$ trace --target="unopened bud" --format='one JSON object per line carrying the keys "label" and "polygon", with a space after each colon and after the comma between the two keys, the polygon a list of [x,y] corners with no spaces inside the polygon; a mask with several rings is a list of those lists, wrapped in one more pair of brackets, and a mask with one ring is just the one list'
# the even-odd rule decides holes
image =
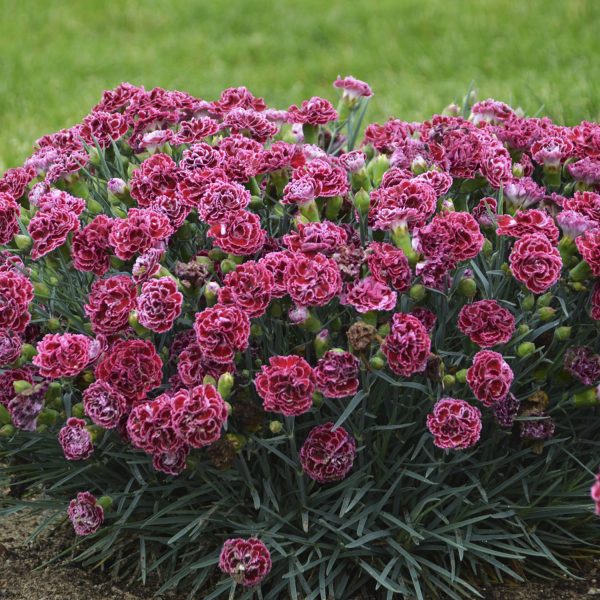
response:
{"label": "unopened bud", "polygon": [[213,387],[217,387],[217,383],[216,379],[212,376],[210,375],[205,375],[202,382],[203,385],[212,385]]}
{"label": "unopened bud", "polygon": [[283,424],[279,421],[273,420],[275,421],[270,421],[269,425],[269,429],[271,433],[276,434],[280,434],[283,429]]}
{"label": "unopened bud", "polygon": [[476,282],[473,278],[463,278],[459,283],[458,287],[458,291],[461,296],[468,298],[472,298],[476,295],[478,290]]}
{"label": "unopened bud", "polygon": [[113,501],[111,497],[109,496],[101,496],[101,497],[97,499],[96,504],[100,506],[105,510],[103,511],[109,511],[113,505]]}
{"label": "unopened bud", "polygon": [[459,383],[464,384],[466,381],[467,373],[467,369],[461,369],[456,373],[455,378]]}
{"label": "unopened bud", "polygon": [[377,355],[373,357],[372,357],[369,362],[369,366],[374,370],[380,370],[384,368],[385,364],[385,360],[381,356]]}
{"label": "unopened bud", "polygon": [[236,270],[237,266],[236,262],[228,258],[222,260],[220,264],[221,271],[225,274],[232,272]]}
{"label": "unopened bud", "polygon": [[573,395],[572,401],[576,407],[586,407],[598,405],[599,403],[598,393],[596,388],[591,388]]}
{"label": "unopened bud", "polygon": [[390,165],[390,161],[388,157],[382,154],[380,154],[369,162],[367,169],[372,180],[375,186],[378,187],[383,177],[384,173],[388,170]]}
{"label": "unopened bud", "polygon": [[11,423],[11,418],[10,414],[8,410],[4,405],[0,404],[0,425],[6,425]]}
{"label": "unopened bud", "polygon": [[54,425],[58,421],[59,415],[58,411],[50,408],[45,407],[39,414],[37,420],[38,425],[43,425],[50,426]]}
{"label": "unopened bud", "polygon": [[218,294],[220,287],[216,282],[208,282],[204,288],[204,296],[208,305],[208,306],[212,306],[216,303],[218,298]]}
{"label": "unopened bud", "polygon": [[522,358],[526,357],[534,353],[536,349],[534,343],[530,342],[522,342],[518,347],[516,352],[518,357]]}
{"label": "unopened bud", "polygon": [[23,344],[21,351],[21,359],[26,362],[32,359],[37,353],[36,349],[33,345],[29,344]]}
{"label": "unopened bud", "polygon": [[456,383],[456,379],[453,375],[449,374],[447,374],[443,376],[442,380],[443,388],[446,389],[452,388],[455,384]]}
{"label": "unopened bud", "polygon": [[85,414],[85,411],[82,403],[77,403],[72,405],[71,412],[72,416],[80,419],[84,418]]}
{"label": "unopened bud", "polygon": [[60,328],[60,322],[56,317],[52,317],[52,318],[47,320],[46,323],[46,328],[47,326],[49,331],[58,331]]}
{"label": "unopened bud", "polygon": [[428,170],[428,166],[427,162],[423,157],[419,155],[412,161],[411,166],[411,170],[413,174],[418,175],[424,173]]}
{"label": "unopened bud", "polygon": [[23,394],[28,392],[32,389],[32,385],[30,382],[23,380],[17,380],[13,382],[13,387],[16,394]]}
{"label": "unopened bud", "polygon": [[325,329],[316,334],[313,344],[317,358],[320,358],[326,353],[330,346],[329,330]]}
{"label": "unopened bud", "polygon": [[15,245],[21,250],[28,250],[32,245],[32,238],[27,235],[23,234],[19,234],[14,237]]}
{"label": "unopened bud", "polygon": [[535,297],[531,294],[530,294],[526,296],[521,300],[521,305],[522,309],[528,311],[533,309],[535,305]]}
{"label": "unopened bud", "polygon": [[517,333],[520,335],[524,335],[530,331],[530,326],[525,323],[523,323],[519,325],[517,329]]}
{"label": "unopened bud", "polygon": [[536,303],[538,308],[551,306],[550,305],[551,303],[553,298],[553,294],[549,292],[548,292],[544,294],[540,296],[539,296]]}
{"label": "unopened bud", "polygon": [[542,321],[548,321],[552,319],[555,315],[557,311],[553,308],[548,306],[544,306],[537,310],[537,314]]}
{"label": "unopened bud", "polygon": [[570,338],[571,336],[572,331],[572,327],[568,326],[560,326],[562,327],[558,327],[555,331],[555,335],[556,339],[560,341],[564,341]]}
{"label": "unopened bud", "polygon": [[362,188],[354,195],[354,205],[360,214],[365,215],[369,213],[370,207],[370,194]]}
{"label": "unopened bud", "polygon": [[14,426],[10,424],[7,424],[0,427],[0,437],[7,438],[12,437],[16,432],[16,430]]}
{"label": "unopened bud", "polygon": [[427,290],[425,286],[421,284],[416,284],[411,287],[409,291],[409,295],[412,300],[416,302],[421,302],[425,298],[427,294]]}
{"label": "unopened bud", "polygon": [[217,389],[219,393],[224,400],[228,399],[231,394],[234,384],[234,378],[232,374],[227,372],[222,374],[219,378],[218,381]]}

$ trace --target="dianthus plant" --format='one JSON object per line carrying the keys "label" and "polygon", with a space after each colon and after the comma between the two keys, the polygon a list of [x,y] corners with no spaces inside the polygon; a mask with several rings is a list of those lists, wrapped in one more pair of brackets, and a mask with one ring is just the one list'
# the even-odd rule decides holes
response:
{"label": "dianthus plant", "polygon": [[366,83],[350,77],[337,79],[338,105],[317,97],[277,111],[243,87],[227,89],[212,102],[182,92],[123,85],[107,92],[80,124],[39,139],[30,158],[0,178],[0,461],[6,493],[3,514],[27,509],[44,512],[42,528],[68,518],[74,529],[71,556],[87,567],[203,598],[323,599],[429,597],[474,598],[483,583],[569,573],[572,556],[592,556],[598,549],[600,495],[597,481],[600,355],[600,124],[563,127],[546,118],[529,118],[494,100],[452,106],[423,122],[362,123],[372,91]]}

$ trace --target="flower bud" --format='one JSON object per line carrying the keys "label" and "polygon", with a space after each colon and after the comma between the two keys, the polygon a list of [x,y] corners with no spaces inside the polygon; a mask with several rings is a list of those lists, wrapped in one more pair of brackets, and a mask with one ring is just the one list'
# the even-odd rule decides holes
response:
{"label": "flower bud", "polygon": [[72,416],[81,419],[85,417],[85,413],[84,408],[82,403],[77,403],[72,405],[71,412]]}
{"label": "flower bud", "polygon": [[327,351],[329,349],[330,345],[329,331],[326,328],[318,333],[315,337],[313,344],[314,344],[315,351],[317,358],[321,358]]}
{"label": "flower bud", "polygon": [[335,196],[327,199],[325,210],[325,217],[329,220],[333,221],[337,220],[340,211],[343,204],[343,198],[340,196]]}
{"label": "flower bud", "polygon": [[145,337],[149,337],[151,334],[150,330],[146,329],[144,326],[139,323],[137,311],[131,310],[129,317],[129,324],[139,336],[143,338]]}
{"label": "flower bud", "polygon": [[107,183],[107,188],[108,192],[116,196],[124,195],[127,190],[127,183],[123,179],[117,178],[111,178]]}
{"label": "flower bud", "polygon": [[61,323],[59,319],[54,317],[49,319],[48,319],[46,324],[49,331],[54,332],[58,331],[61,327]]}
{"label": "flower bud", "polygon": [[467,369],[460,369],[455,375],[455,377],[456,381],[462,384],[466,383]]}
{"label": "flower bud", "polygon": [[38,296],[45,298],[49,297],[50,293],[50,289],[49,288],[45,283],[41,282],[33,282],[33,285],[35,293]]}
{"label": "flower bud", "polygon": [[476,295],[478,290],[477,285],[474,279],[469,277],[461,279],[459,283],[458,288],[458,293],[462,296],[468,298],[472,298]]}
{"label": "flower bud", "polygon": [[31,360],[37,353],[36,349],[33,345],[29,344],[23,344],[21,351],[21,357],[20,357],[23,362],[27,362]]}
{"label": "flower bud", "polygon": [[386,155],[380,154],[373,159],[368,165],[367,169],[375,187],[378,187],[380,184],[384,174],[389,168],[390,164],[390,160]]}
{"label": "flower bud", "polygon": [[28,392],[32,390],[32,385],[30,382],[23,380],[17,380],[13,382],[13,387],[16,394],[23,394]]}
{"label": "flower bud", "polygon": [[250,208],[254,210],[258,210],[262,208],[264,208],[264,203],[263,198],[257,195],[252,195],[251,197]]}
{"label": "flower bud", "polygon": [[313,405],[314,407],[319,408],[322,404],[323,400],[323,396],[320,392],[316,391],[312,394]]}
{"label": "flower bud", "polygon": [[213,376],[209,375],[205,375],[202,382],[203,385],[211,385],[214,387],[218,386],[217,385],[217,381]]}
{"label": "flower bud", "polygon": [[369,364],[370,368],[374,370],[379,370],[383,369],[385,365],[385,361],[383,357],[379,355],[376,355],[370,359]]}
{"label": "flower bud", "polygon": [[549,306],[544,306],[539,308],[536,313],[542,321],[548,321],[553,318],[557,311],[553,308]]}
{"label": "flower bud", "polygon": [[538,308],[543,307],[547,307],[551,304],[553,297],[552,293],[548,292],[544,294],[540,296],[539,296],[536,303]]}
{"label": "flower bud", "polygon": [[232,272],[236,270],[237,266],[236,262],[228,258],[222,260],[220,264],[221,269],[224,275],[225,274]]}
{"label": "flower bud", "polygon": [[354,205],[359,213],[362,215],[368,214],[370,207],[370,197],[367,191],[362,187],[354,196]]}
{"label": "flower bud", "polygon": [[442,113],[443,115],[448,116],[456,117],[460,115],[461,113],[461,108],[458,104],[454,103],[452,103],[447,106],[444,109]]}
{"label": "flower bud", "polygon": [[534,343],[530,342],[522,342],[517,348],[516,352],[518,357],[522,358],[526,357],[534,353],[536,349]]}
{"label": "flower bud", "polygon": [[38,425],[43,425],[50,426],[54,425],[58,421],[59,415],[58,411],[46,407],[39,413],[37,421]]}
{"label": "flower bud", "polygon": [[97,499],[96,504],[102,507],[104,510],[106,512],[110,510],[113,504],[113,499],[109,496],[101,496],[101,497]]}
{"label": "flower bud", "polygon": [[586,261],[581,260],[578,265],[570,270],[569,275],[570,280],[577,282],[580,282],[592,278],[592,272],[590,267]]}
{"label": "flower bud", "polygon": [[443,376],[442,381],[443,388],[446,389],[452,388],[455,385],[456,381],[456,377],[450,374],[447,374]]}
{"label": "flower bud", "polygon": [[389,321],[388,323],[385,323],[378,327],[377,332],[381,337],[385,337],[390,334],[391,328]]}
{"label": "flower bud", "polygon": [[94,215],[100,214],[104,212],[104,207],[97,201],[92,198],[87,201],[86,206],[87,210],[92,214],[96,214]]}
{"label": "flower bud", "polygon": [[521,306],[523,310],[529,311],[533,309],[535,305],[535,297],[531,294],[530,294],[526,296],[521,300]]}
{"label": "flower bud", "polygon": [[421,302],[425,298],[427,294],[427,290],[424,285],[420,284],[416,284],[411,287],[409,291],[409,295],[412,300],[416,302]]}
{"label": "flower bud", "polygon": [[424,173],[428,170],[428,165],[426,160],[420,155],[413,159],[411,166],[411,170],[415,176]]}
{"label": "flower bud", "polygon": [[222,374],[219,378],[218,381],[217,389],[219,393],[224,400],[228,399],[231,394],[233,388],[234,382],[234,378],[232,374],[227,372]]}
{"label": "flower bud", "polygon": [[512,173],[514,177],[519,179],[523,177],[524,176],[524,172],[523,165],[520,163],[514,163],[512,167]]}
{"label": "flower bud", "polygon": [[524,335],[528,333],[530,330],[530,326],[525,323],[523,323],[519,325],[517,329],[517,333],[520,335]]}
{"label": "flower bud", "polygon": [[7,424],[0,427],[0,437],[7,438],[12,437],[16,432],[16,430],[14,426],[9,424]]}
{"label": "flower bud", "polygon": [[209,307],[214,305],[217,301],[218,297],[218,293],[220,286],[215,282],[208,282],[204,288],[204,296]]}
{"label": "flower bud", "polygon": [[279,421],[274,420],[269,422],[269,429],[271,433],[276,434],[280,434],[283,429],[283,424]]}
{"label": "flower bud", "polygon": [[252,336],[255,337],[259,337],[263,335],[263,329],[260,324],[256,323],[252,323],[250,331]]}
{"label": "flower bud", "polygon": [[590,388],[582,392],[577,393],[572,396],[572,400],[573,404],[577,407],[584,407],[595,406],[600,403],[598,396],[598,390],[595,388]]}
{"label": "flower bud", "polygon": [[0,425],[6,425],[11,423],[11,418],[10,414],[8,410],[4,405],[0,404]]}
{"label": "flower bud", "polygon": [[23,234],[19,234],[14,237],[15,245],[21,250],[28,250],[32,245],[32,240],[30,236]]}
{"label": "flower bud", "polygon": [[555,331],[555,335],[556,339],[560,341],[564,341],[570,338],[571,336],[572,331],[572,327],[568,326],[560,326],[562,327],[558,327]]}
{"label": "flower bud", "polygon": [[490,240],[486,238],[483,246],[482,251],[484,255],[485,256],[489,258],[492,255],[493,251],[493,245]]}

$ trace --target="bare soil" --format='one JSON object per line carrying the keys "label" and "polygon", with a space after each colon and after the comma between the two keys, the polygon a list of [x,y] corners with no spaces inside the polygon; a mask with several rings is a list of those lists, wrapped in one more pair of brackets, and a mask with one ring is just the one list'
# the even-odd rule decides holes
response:
{"label": "bare soil", "polygon": [[[108,580],[102,573],[89,572],[67,561],[41,566],[69,545],[68,532],[59,528],[44,534],[28,545],[27,539],[39,522],[39,517],[19,515],[4,519],[0,526],[0,600],[148,600],[155,598],[149,589],[125,589]],[[590,568],[588,573],[582,574],[583,579],[579,581],[561,581],[508,585],[486,588],[481,592],[486,600],[593,600],[595,596],[600,600],[600,564]],[[183,600],[187,595],[182,593],[162,596],[162,600]]]}

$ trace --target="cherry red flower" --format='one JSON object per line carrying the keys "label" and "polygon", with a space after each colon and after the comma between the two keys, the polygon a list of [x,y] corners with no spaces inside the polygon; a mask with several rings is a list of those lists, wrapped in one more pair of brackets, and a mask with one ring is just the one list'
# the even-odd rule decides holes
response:
{"label": "cherry red flower", "polygon": [[340,272],[335,261],[319,253],[311,256],[295,253],[288,263],[285,272],[285,277],[288,294],[298,306],[323,306],[327,304],[341,291],[342,283]]}
{"label": "cherry red flower", "polygon": [[476,444],[479,440],[482,426],[481,419],[481,411],[463,400],[446,397],[439,400],[435,405],[432,412],[427,417],[427,427],[434,437],[434,444],[441,449],[461,450],[466,449]]}
{"label": "cherry red flower", "polygon": [[103,279],[97,279],[92,285],[91,291],[84,311],[91,321],[94,333],[111,334],[122,331],[128,328],[130,312],[135,308],[136,298],[136,287],[132,279],[125,275],[119,275]]}
{"label": "cherry red flower", "polygon": [[162,380],[162,361],[151,341],[135,339],[131,340],[120,340],[107,349],[95,368],[96,379],[105,381],[114,387],[127,399],[128,405],[132,405],[145,397],[148,392],[159,386]]}
{"label": "cherry red flower", "polygon": [[151,279],[142,284],[141,291],[137,299],[137,311],[139,323],[154,332],[163,333],[171,329],[175,321],[180,315],[183,303],[183,295],[178,290],[176,281],[171,276],[155,279]]}
{"label": "cherry red flower", "polygon": [[515,318],[508,309],[501,306],[494,300],[480,300],[463,306],[459,314],[458,323],[458,328],[476,344],[483,348],[488,348],[495,345],[507,343],[515,333]]}
{"label": "cherry red flower", "polygon": [[313,371],[309,364],[301,357],[293,355],[287,356],[274,356],[270,357],[268,366],[263,365],[260,372],[256,377],[254,381],[257,392],[263,400],[263,406],[266,411],[277,412],[287,416],[297,416],[311,410],[313,402],[312,395],[316,388],[316,379]]}
{"label": "cherry red flower", "polygon": [[326,396],[332,398],[342,398],[353,395],[357,392],[360,384],[358,377],[360,363],[357,357],[348,352],[337,350],[330,350],[323,355],[319,360],[314,370],[314,374],[316,379],[317,389]]}
{"label": "cherry red flower", "polygon": [[227,274],[224,281],[224,285],[219,291],[218,297],[221,304],[226,305],[234,305],[245,311],[250,318],[260,317],[265,313],[271,300],[274,281],[273,274],[260,262],[249,261],[237,266],[236,270]]}
{"label": "cherry red flower", "polygon": [[61,428],[58,435],[58,439],[61,445],[66,459],[75,461],[88,459],[94,451],[90,432],[85,428],[86,424],[85,420],[72,417],[66,420],[66,425]]}
{"label": "cherry red flower", "polygon": [[37,366],[41,376],[51,379],[56,379],[62,377],[72,377],[77,375],[87,367],[93,357],[92,341],[89,337],[79,334],[64,333],[66,334],[47,334],[37,345],[37,353],[33,360],[33,364]]}
{"label": "cherry red flower", "polygon": [[[515,279],[522,283],[532,292],[536,294],[545,293],[560,277],[562,266],[562,260],[559,252],[543,234],[528,234],[517,240],[509,257],[511,270]],[[581,240],[583,235],[576,239]],[[600,263],[598,272],[600,273]]]}
{"label": "cherry red flower", "polygon": [[194,448],[200,448],[210,445],[220,438],[222,429],[227,419],[228,413],[226,404],[214,386],[210,385],[199,385],[189,390],[181,389],[174,394],[171,400],[173,426],[177,434],[185,443]]}
{"label": "cherry red flower", "polygon": [[483,350],[475,354],[472,365],[467,371],[467,382],[474,394],[476,398],[486,406],[492,406],[506,398],[514,378],[513,372],[508,364],[499,353],[489,350]]}
{"label": "cherry red flower", "polygon": [[72,524],[76,534],[81,536],[95,533],[101,527],[104,520],[104,510],[102,506],[97,503],[97,499],[89,492],[79,492],[76,498],[71,500],[68,509],[68,516]]}
{"label": "cherry red flower", "polygon": [[257,586],[271,570],[272,564],[270,553],[264,543],[256,538],[243,539],[239,538],[232,538],[225,541],[219,557],[219,567],[221,571],[231,576],[236,581],[247,587]]}
{"label": "cherry red flower", "polygon": [[430,353],[431,343],[427,330],[420,320],[414,316],[396,312],[392,317],[390,333],[382,345],[382,350],[386,357],[390,368],[394,373],[407,377],[413,374],[424,370]]}
{"label": "cherry red flower", "polygon": [[352,468],[356,453],[356,443],[353,437],[342,427],[334,428],[334,423],[329,422],[312,429],[300,450],[300,462],[305,473],[312,479],[322,484],[343,480]]}
{"label": "cherry red flower", "polygon": [[194,329],[199,347],[205,356],[219,363],[230,363],[236,352],[245,350],[248,346],[248,341],[250,333],[250,321],[248,315],[237,306],[226,306],[217,304],[196,314],[195,318]]}

